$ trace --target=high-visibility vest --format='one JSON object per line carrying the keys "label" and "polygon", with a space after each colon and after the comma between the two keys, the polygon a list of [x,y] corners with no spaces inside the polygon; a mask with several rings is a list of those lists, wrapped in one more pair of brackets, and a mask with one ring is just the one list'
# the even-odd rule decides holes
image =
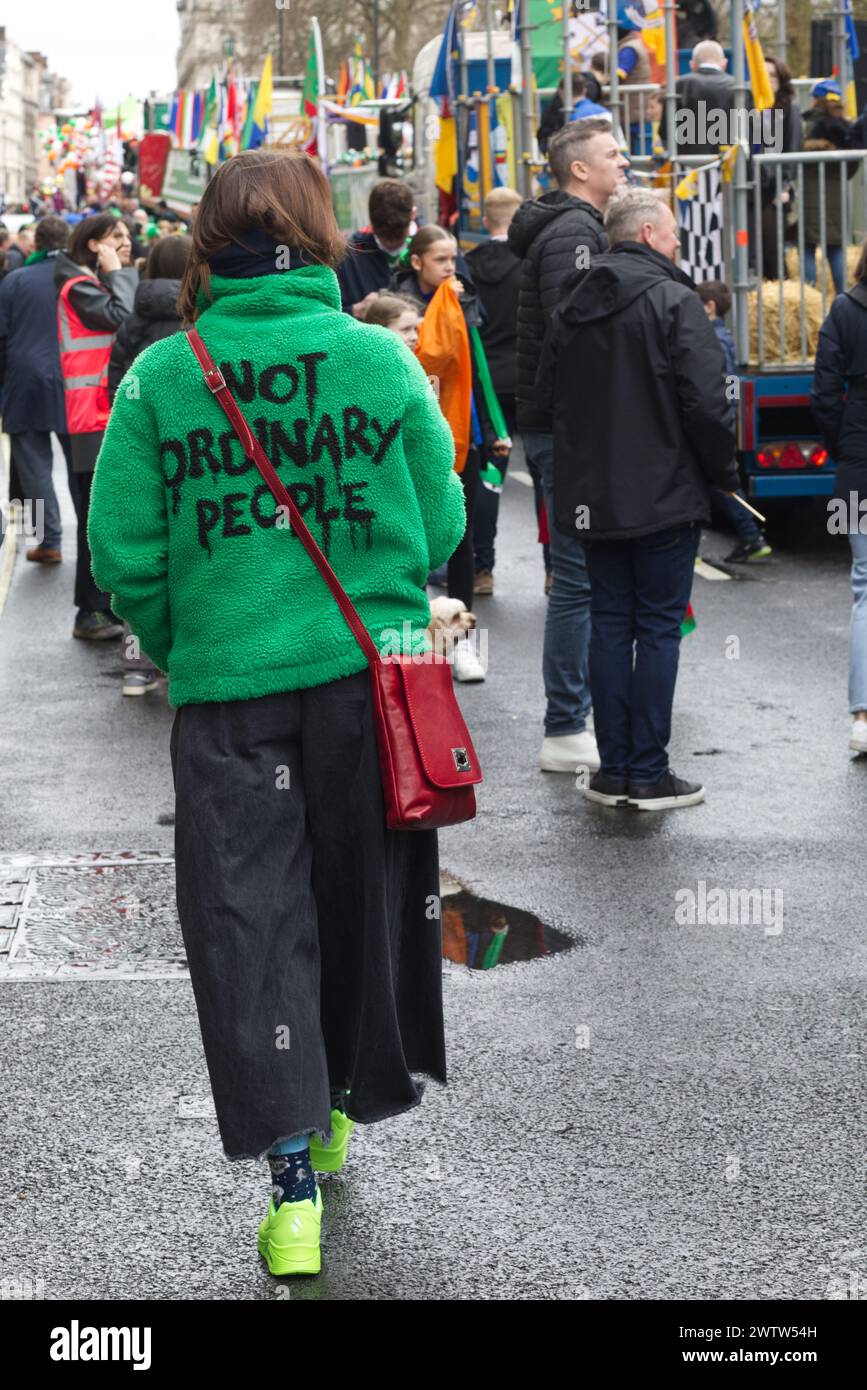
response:
{"label": "high-visibility vest", "polygon": [[61,289],[58,302],[58,331],[68,430],[71,435],[102,431],[106,428],[110,412],[107,371],[115,333],[95,333],[82,321],[69,300],[69,292],[74,285],[81,282],[93,283],[93,277],[82,275],[69,278]]}

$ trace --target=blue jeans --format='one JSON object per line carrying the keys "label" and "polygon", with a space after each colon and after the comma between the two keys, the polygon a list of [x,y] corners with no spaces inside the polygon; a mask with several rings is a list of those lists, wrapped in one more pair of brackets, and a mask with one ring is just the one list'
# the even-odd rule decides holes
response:
{"label": "blue jeans", "polygon": [[590,589],[584,543],[576,536],[567,536],[555,528],[553,497],[553,440],[551,435],[526,433],[523,437],[527,459],[538,467],[542,476],[549,524],[551,562],[553,582],[548,600],[543,649],[543,673],[547,703],[545,722],[545,736],[556,737],[584,731],[592,703],[588,673],[588,655],[590,639]]}
{"label": "blue jeans", "polygon": [[667,751],[681,637],[681,625],[690,595],[701,529],[698,523],[690,523],[637,538],[588,542],[586,549],[591,585],[592,630],[589,665],[596,736],[603,772],[635,783],[653,784],[669,771]]}
{"label": "blue jeans", "polygon": [[[30,502],[28,521],[35,528],[37,521],[35,503],[40,500],[44,503],[42,539],[36,538],[34,544],[41,544],[48,548],[60,549],[62,536],[60,510],[52,479],[53,466],[52,435],[46,431],[29,430],[10,434],[10,454],[22,491],[22,503],[26,500]],[[68,434],[58,436],[69,466],[70,455]]]}
{"label": "blue jeans", "polygon": [[858,532],[849,536],[853,560],[851,576],[854,603],[851,618],[849,640],[849,704],[851,713],[867,710],[867,536]]}
{"label": "blue jeans", "polygon": [[[715,490],[713,501],[719,505],[731,523],[739,539],[744,543],[753,544],[760,540],[762,533],[758,525],[749,512],[724,491],[720,490]],[[738,488],[736,494],[742,498],[746,498],[742,489]]]}
{"label": "blue jeans", "polygon": [[[847,277],[842,244],[827,246],[827,259],[830,266],[834,284],[837,294],[843,294],[847,287]],[[805,245],[804,252],[804,282],[816,286],[817,280],[816,245]]]}

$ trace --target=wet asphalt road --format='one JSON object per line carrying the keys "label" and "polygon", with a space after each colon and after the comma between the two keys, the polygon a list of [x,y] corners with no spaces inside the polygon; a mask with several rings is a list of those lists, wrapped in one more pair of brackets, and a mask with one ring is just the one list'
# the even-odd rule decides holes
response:
{"label": "wet asphalt road", "polygon": [[[496,596],[476,603],[489,632],[490,678],[460,694],[487,775],[477,822],[442,833],[442,866],[477,892],[532,911],[576,940],[568,953],[481,973],[445,966],[450,1086],[430,1084],[419,1109],[356,1132],[345,1172],[324,1184],[323,1275],[289,1285],[271,1279],[255,1253],[255,1230],[268,1198],[265,1165],[225,1160],[208,1109],[208,1084],[189,981],[4,981],[0,998],[5,1064],[1,1274],[31,1273],[55,1298],[258,1299],[662,1299],[824,1298],[853,1277],[867,1296],[864,1166],[864,827],[867,763],[847,754],[846,633],[849,609],[846,544],[824,535],[822,507],[800,506],[776,532],[777,558],[741,582],[695,582],[698,628],[683,647],[672,753],[676,771],[706,779],[705,805],[656,817],[590,806],[567,778],[538,773],[542,704],[540,658],[545,601],[529,488],[511,479],[504,494]],[[170,722],[164,697],[122,701],[116,645],[96,649],[71,640],[72,528],[63,567],[45,571],[18,561],[0,627],[0,855],[50,856],[97,850],[171,853]],[[677,925],[675,895],[699,883],[728,890],[763,888],[782,895],[782,925]],[[702,553],[721,557],[730,538],[708,532]]]}

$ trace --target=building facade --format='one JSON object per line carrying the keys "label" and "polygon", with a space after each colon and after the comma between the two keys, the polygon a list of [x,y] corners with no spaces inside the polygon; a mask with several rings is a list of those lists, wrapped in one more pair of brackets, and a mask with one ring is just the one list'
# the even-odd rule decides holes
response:
{"label": "building facade", "polygon": [[52,112],[69,102],[69,84],[50,71],[44,54],[23,50],[11,37],[6,27],[0,27],[0,198],[7,209],[26,201],[35,184],[47,177],[50,171],[42,155],[40,133]]}

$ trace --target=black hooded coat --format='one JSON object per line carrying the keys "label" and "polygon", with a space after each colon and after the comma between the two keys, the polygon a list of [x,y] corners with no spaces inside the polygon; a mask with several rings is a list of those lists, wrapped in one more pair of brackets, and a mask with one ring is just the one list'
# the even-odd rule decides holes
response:
{"label": "black hooded coat", "polygon": [[553,412],[555,525],[561,530],[585,540],[633,538],[684,523],[710,520],[708,487],[731,489],[738,487],[731,403],[727,397],[723,352],[690,279],[669,260],[643,243],[623,242],[598,259],[554,315],[539,370],[540,404]]}

